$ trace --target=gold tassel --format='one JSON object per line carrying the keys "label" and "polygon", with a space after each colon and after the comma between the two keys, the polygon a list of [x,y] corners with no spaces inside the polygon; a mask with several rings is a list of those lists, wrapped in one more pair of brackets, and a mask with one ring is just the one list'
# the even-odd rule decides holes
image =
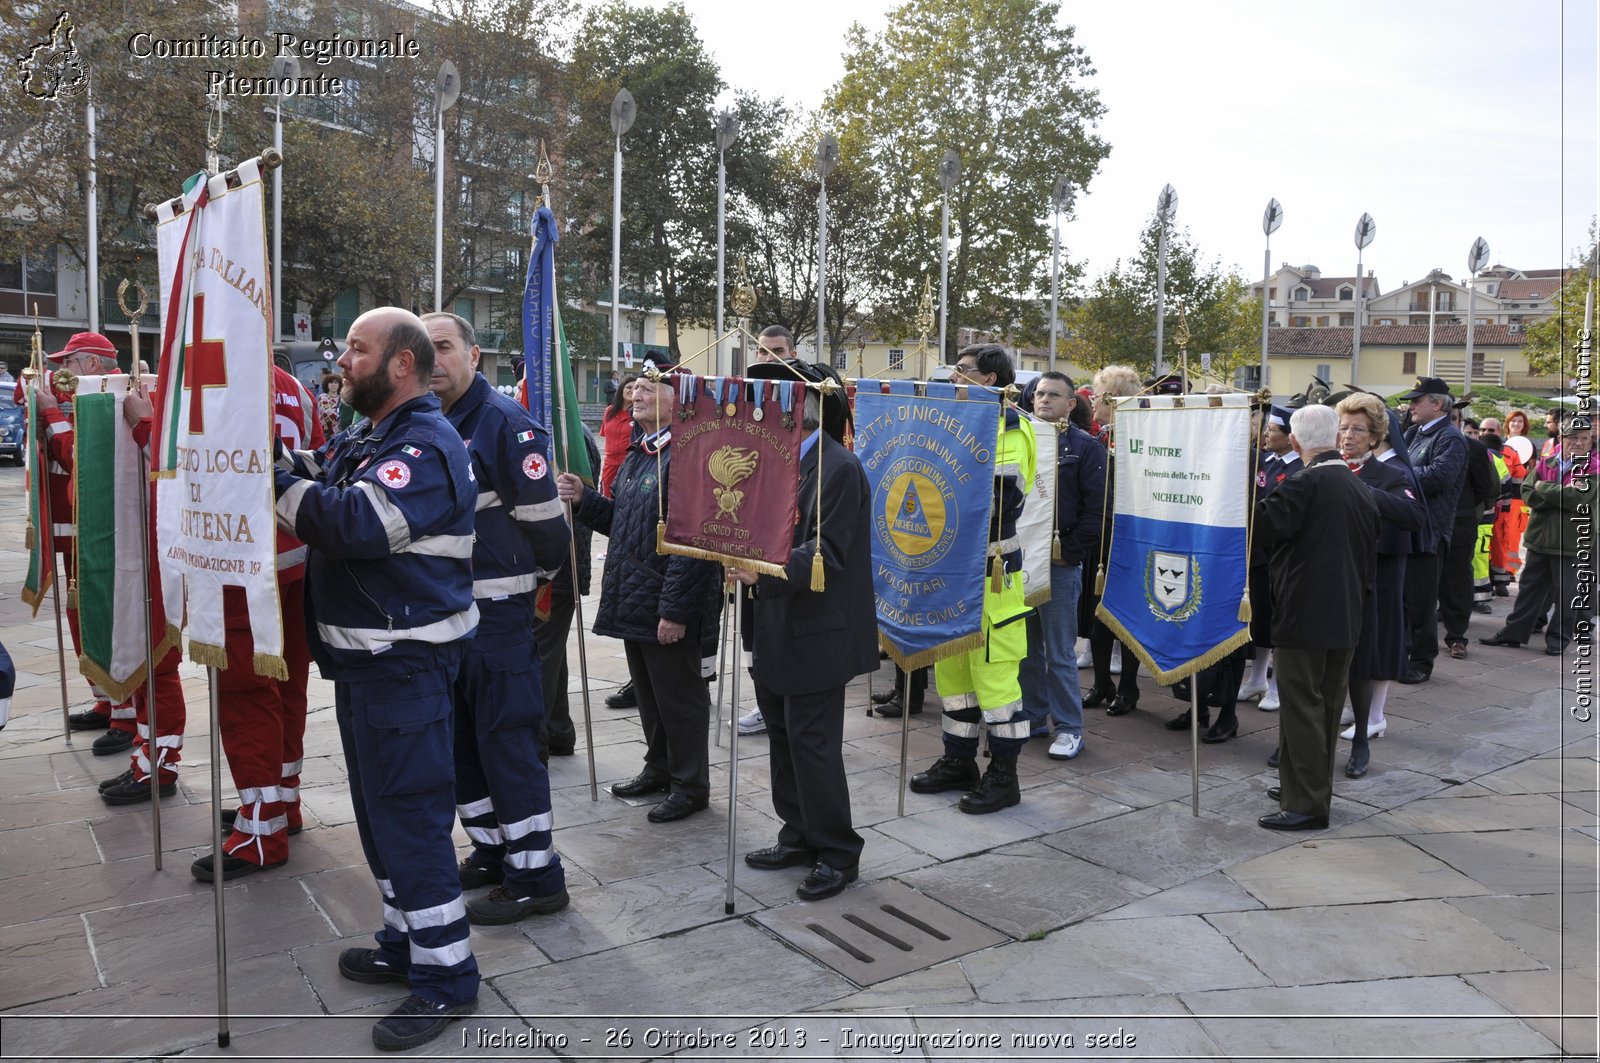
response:
{"label": "gold tassel", "polygon": [[1004,563],[1003,558],[997,556],[990,559],[990,577],[989,588],[990,592],[996,595],[1002,593],[1004,586],[1003,578],[1004,570]]}
{"label": "gold tassel", "polygon": [[1052,541],[1052,550],[1051,554],[1052,562],[1059,563],[1062,561],[1062,552],[1060,540],[1057,538]]}
{"label": "gold tassel", "polygon": [[1105,570],[1103,562],[1097,569],[1094,592],[1097,597],[1103,597],[1105,585]]}
{"label": "gold tassel", "polygon": [[823,561],[819,549],[813,556],[811,571],[810,587],[811,591],[821,593],[824,589],[824,570]]}
{"label": "gold tassel", "polygon": [[77,581],[74,579],[70,579],[67,594],[67,608],[75,611],[78,607],[78,598]]}
{"label": "gold tassel", "polygon": [[1252,622],[1253,614],[1248,588],[1246,588],[1238,611],[1238,618],[1240,622],[1248,623]]}
{"label": "gold tassel", "polygon": [[37,543],[37,534],[34,526],[30,525],[26,528],[25,539],[25,549],[32,551],[35,547]]}

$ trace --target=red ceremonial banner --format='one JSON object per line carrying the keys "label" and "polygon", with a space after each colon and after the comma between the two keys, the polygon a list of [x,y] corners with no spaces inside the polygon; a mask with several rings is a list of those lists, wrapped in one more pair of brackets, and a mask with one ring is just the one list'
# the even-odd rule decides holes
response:
{"label": "red ceremonial banner", "polygon": [[665,530],[658,548],[662,552],[714,560],[782,578],[793,543],[797,508],[805,386],[801,381],[751,380],[729,377],[696,377],[680,374],[668,378],[676,388],[679,425],[673,429],[671,470],[667,487]]}

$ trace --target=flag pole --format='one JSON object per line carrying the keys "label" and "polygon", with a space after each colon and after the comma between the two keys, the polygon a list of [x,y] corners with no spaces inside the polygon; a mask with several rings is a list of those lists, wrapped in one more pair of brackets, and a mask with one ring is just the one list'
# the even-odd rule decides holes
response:
{"label": "flag pole", "polygon": [[[227,958],[221,820],[217,812],[221,805],[221,787],[220,766],[222,755],[220,740],[218,674],[215,666],[207,666],[210,733],[212,811],[211,824],[213,847],[212,857],[217,979],[218,1024],[217,1047],[228,1047],[231,1039],[228,1017],[229,1013],[226,959]],[[152,778],[158,773],[153,767]]]}
{"label": "flag pole", "polygon": [[939,305],[939,338],[938,359],[942,366],[947,355],[948,263],[949,231],[949,194],[959,181],[961,166],[960,152],[955,149],[948,149],[939,168],[939,180],[942,191],[940,259],[941,283]]}
{"label": "flag pole", "polygon": [[[155,733],[154,658],[154,623],[149,560],[150,553],[149,530],[148,465],[141,447],[137,505],[141,573],[144,607],[145,695],[153,742]],[[142,374],[140,366],[140,341],[138,323],[146,308],[149,299],[141,284],[133,283],[138,299],[137,305],[131,308],[125,298],[131,283],[125,278],[119,285],[117,292],[118,306],[128,318],[131,339],[130,394],[142,394]],[[150,774],[154,868],[162,870],[162,852],[159,791],[159,765]]]}
{"label": "flag pole", "polygon": [[712,731],[714,744],[720,748],[721,738],[722,714],[729,641],[729,619],[728,615],[730,602],[737,607],[737,588],[731,600],[725,590],[721,621],[719,628],[720,638],[714,718]]}
{"label": "flag pole", "polygon": [[723,364],[722,349],[724,327],[726,183],[725,152],[736,140],[739,130],[738,118],[725,108],[717,117],[715,140],[718,151],[717,223],[717,277],[715,334],[716,354],[714,359],[715,373],[729,375],[732,367]]}
{"label": "flag pole", "polygon": [[741,646],[740,625],[742,609],[734,608],[733,613],[732,638],[736,660],[731,682],[733,704],[730,713],[736,724],[730,729],[727,862],[724,907],[725,915],[732,915],[736,911],[734,902],[736,869],[735,855],[737,828],[738,737],[737,712],[740,702],[740,675],[742,668],[738,666],[737,655]]}
{"label": "flag pole", "polygon": [[826,251],[828,218],[826,182],[838,161],[838,140],[833,134],[824,134],[817,145],[816,170],[819,182],[818,217],[819,234],[818,239],[817,339],[816,344],[817,362],[831,361],[827,354],[827,339],[825,319]]}
{"label": "flag pole", "polygon": [[[598,802],[598,789],[592,720],[591,696],[587,663],[585,628],[579,572],[578,543],[576,537],[574,508],[570,502],[564,506],[569,534],[569,572],[571,581],[581,677],[581,701],[583,712],[591,802]],[[560,418],[553,415],[552,395],[562,385],[559,371],[553,375],[552,387],[545,392],[545,402],[551,405],[551,411],[539,411],[553,427],[561,442],[560,452],[563,457],[570,453],[571,441],[568,437],[564,406]],[[553,168],[541,142],[535,177],[540,182],[542,203],[553,211],[549,182],[553,176]],[[552,313],[552,326],[546,341],[552,353],[546,359],[546,365],[552,365],[559,352],[560,339],[555,328],[558,310]],[[524,399],[528,396],[526,384],[532,352],[524,350]],[[553,309],[556,304],[553,275],[550,279]]]}

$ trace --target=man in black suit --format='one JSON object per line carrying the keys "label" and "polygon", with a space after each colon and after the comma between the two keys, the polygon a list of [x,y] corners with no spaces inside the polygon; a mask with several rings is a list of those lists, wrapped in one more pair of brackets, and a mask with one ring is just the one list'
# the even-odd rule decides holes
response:
{"label": "man in black suit", "polygon": [[[783,579],[729,567],[729,575],[753,591],[753,676],[757,702],[768,727],[772,804],[784,824],[774,846],[745,854],[749,867],[767,870],[810,864],[813,869],[796,891],[800,899],[817,900],[836,894],[857,877],[863,838],[852,828],[848,788],[842,757],[845,685],[856,676],[877,669],[875,606],[873,600],[869,549],[871,492],[858,459],[831,434],[846,416],[842,386],[824,401],[808,386],[802,422],[808,434],[802,446],[795,540]],[[789,361],[750,366],[751,378],[792,379],[797,373],[812,384],[837,376],[821,366]],[[824,590],[811,591],[813,556],[823,558]],[[835,407],[824,416],[823,403]]]}
{"label": "man in black suit", "polygon": [[1280,804],[1280,811],[1260,818],[1259,825],[1272,830],[1326,829],[1332,796],[1332,778],[1340,717],[1348,687],[1349,665],[1362,630],[1365,597],[1372,592],[1379,518],[1368,488],[1352,473],[1337,449],[1338,416],[1329,406],[1306,406],[1291,415],[1291,439],[1305,466],[1255,506],[1256,536],[1271,549],[1270,572],[1275,608],[1272,633],[1282,706],[1280,717],[1280,787],[1268,791]]}
{"label": "man in black suit", "polygon": [[1441,571],[1450,547],[1458,502],[1467,474],[1468,450],[1465,436],[1449,422],[1453,403],[1447,384],[1439,378],[1418,377],[1412,390],[1400,397],[1410,401],[1411,426],[1404,437],[1423,493],[1429,518],[1420,547],[1408,560],[1406,575],[1406,609],[1412,671],[1399,682],[1413,685],[1430,679],[1439,648],[1437,625]]}

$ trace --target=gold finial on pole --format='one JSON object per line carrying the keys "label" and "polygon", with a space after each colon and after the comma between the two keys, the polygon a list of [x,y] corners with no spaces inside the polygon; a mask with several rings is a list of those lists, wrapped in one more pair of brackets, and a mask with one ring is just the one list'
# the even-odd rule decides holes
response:
{"label": "gold finial on pole", "polygon": [[923,292],[920,299],[917,320],[919,331],[918,355],[919,361],[919,376],[924,381],[928,380],[927,363],[928,348],[927,343],[935,321],[933,298],[931,287],[931,278],[925,275]]}
{"label": "gold finial on pole", "polygon": [[[1181,372],[1183,386],[1186,392],[1189,385],[1188,353],[1187,348],[1191,338],[1191,332],[1187,322],[1185,305],[1180,301],[1178,305],[1179,315],[1179,321],[1173,335],[1174,340],[1179,349]],[[1178,404],[1182,404],[1181,397]]]}
{"label": "gold finial on pole", "polygon": [[[131,343],[131,358],[130,375],[134,389],[138,391],[141,381],[139,320],[143,315],[148,304],[148,295],[142,284],[125,278],[121,281],[117,290],[117,299],[119,307],[129,320]],[[136,306],[130,307],[125,297],[131,283],[139,297]]]}
{"label": "gold finial on pole", "polygon": [[741,255],[737,263],[735,274],[735,285],[729,306],[739,318],[746,319],[752,316],[757,306],[757,292],[749,278],[745,257]]}

